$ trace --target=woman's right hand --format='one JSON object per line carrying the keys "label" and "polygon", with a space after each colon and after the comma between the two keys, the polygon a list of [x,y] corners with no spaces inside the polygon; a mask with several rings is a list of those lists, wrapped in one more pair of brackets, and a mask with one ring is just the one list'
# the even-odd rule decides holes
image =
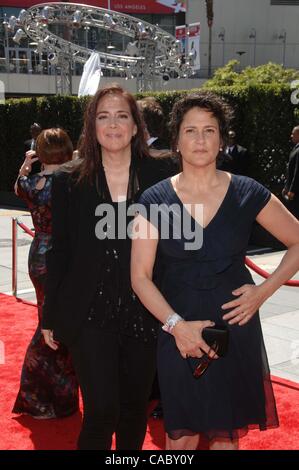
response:
{"label": "woman's right hand", "polygon": [[172,334],[175,338],[176,344],[183,358],[185,358],[189,356],[194,357],[202,357],[205,353],[211,357],[216,358],[215,354],[208,344],[203,340],[202,336],[202,332],[203,328],[208,327],[214,326],[213,322],[208,320],[206,321],[184,321],[186,320],[178,322],[172,329]]}
{"label": "woman's right hand", "polygon": [[32,166],[32,164],[36,161],[38,161],[38,157],[36,157],[36,152],[32,150],[28,150],[25,155],[25,159],[20,169],[19,174],[21,176],[29,176],[27,175],[31,172]]}
{"label": "woman's right hand", "polygon": [[58,349],[58,342],[54,340],[53,335],[53,330],[43,329],[41,329],[45,342],[51,349],[56,350]]}

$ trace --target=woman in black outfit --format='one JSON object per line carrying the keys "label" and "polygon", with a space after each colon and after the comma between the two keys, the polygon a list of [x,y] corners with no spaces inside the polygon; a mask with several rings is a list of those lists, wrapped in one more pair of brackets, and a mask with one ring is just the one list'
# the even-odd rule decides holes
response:
{"label": "woman in black outfit", "polygon": [[78,449],[111,449],[112,433],[116,432],[116,449],[141,449],[146,430],[148,400],[155,371],[155,358],[157,327],[156,320],[144,309],[131,289],[130,274],[130,262],[131,240],[125,232],[134,215],[127,216],[126,211],[130,204],[134,203],[145,189],[172,173],[172,163],[164,159],[159,161],[148,156],[143,123],[134,98],[116,84],[96,92],[86,111],[83,140],[79,150],[80,156],[71,172],[58,173],[53,182],[52,199],[53,223],[53,244],[47,258],[48,276],[43,314],[43,334],[48,345],[55,349],[59,340],[69,346],[83,395],[84,415],[82,427],[78,442]]}
{"label": "woman in black outfit", "polygon": [[[238,448],[238,440],[254,427],[264,431],[279,425],[258,309],[278,288],[299,270],[299,223],[270,191],[253,179],[217,170],[216,161],[226,141],[232,111],[220,97],[209,91],[204,91],[181,98],[174,106],[171,117],[172,149],[177,152],[182,162],[182,172],[157,184],[145,191],[139,201],[140,207],[136,222],[140,233],[145,234],[151,229],[150,236],[134,239],[132,247],[132,284],[136,293],[147,308],[164,324],[159,334],[157,360],[168,450],[196,450],[200,434],[206,434],[211,450],[232,450]],[[244,262],[252,225],[255,220],[289,248],[278,267],[267,280],[256,286]],[[209,343],[202,329],[218,324],[230,332],[226,357],[214,357],[218,353],[217,342]],[[160,291],[152,281],[152,273],[158,247],[165,266]]]}

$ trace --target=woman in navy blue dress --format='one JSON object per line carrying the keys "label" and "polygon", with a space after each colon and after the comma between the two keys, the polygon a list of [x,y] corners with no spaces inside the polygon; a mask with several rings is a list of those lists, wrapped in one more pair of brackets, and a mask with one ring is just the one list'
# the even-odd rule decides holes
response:
{"label": "woman in navy blue dress", "polygon": [[[265,300],[299,270],[299,223],[267,189],[251,178],[233,175],[216,169],[216,160],[226,142],[232,110],[220,98],[207,91],[184,98],[175,104],[172,114],[171,128],[173,149],[181,158],[182,172],[157,184],[144,192],[139,201],[142,206],[135,221],[135,236],[132,249],[132,287],[148,310],[164,324],[160,332],[158,344],[158,370],[164,414],[168,449],[197,449],[200,432],[209,437],[210,449],[238,449],[238,439],[254,427],[263,430],[279,426],[258,310]],[[255,220],[286,245],[288,250],[278,268],[267,280],[256,287],[244,261],[252,225]],[[218,358],[202,337],[202,328],[219,324],[229,329],[229,345],[227,355]],[[160,259],[164,267],[164,275],[159,290],[152,281],[152,274],[158,246]],[[194,378],[190,365],[194,360],[201,364],[201,372],[205,371],[198,379]]]}
{"label": "woman in navy blue dress", "polygon": [[[30,278],[35,288],[38,308],[38,325],[33,337],[27,349],[22,369],[20,388],[12,412],[29,414],[38,419],[45,419],[68,416],[78,411],[78,385],[68,350],[62,345],[55,351],[50,349],[45,343],[41,330],[42,308],[44,297],[44,290],[46,275],[46,253],[51,247],[52,220],[51,209],[51,194],[53,173],[64,163],[72,158],[73,147],[68,135],[61,129],[53,129],[43,130],[37,140],[37,151],[28,151],[15,186],[16,194],[26,202],[31,214],[35,230],[35,235],[30,248],[28,263]],[[38,174],[30,175],[32,164],[39,159],[45,168]]]}

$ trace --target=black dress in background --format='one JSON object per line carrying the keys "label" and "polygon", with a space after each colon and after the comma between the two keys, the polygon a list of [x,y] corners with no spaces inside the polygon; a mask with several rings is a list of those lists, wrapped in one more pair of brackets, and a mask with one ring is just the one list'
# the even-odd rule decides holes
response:
{"label": "black dress in background", "polygon": [[[264,429],[278,427],[278,420],[259,315],[258,311],[245,326],[228,325],[230,332],[229,350],[226,356],[212,362],[204,374],[198,379],[194,378],[187,362],[179,353],[173,336],[161,330],[158,341],[158,370],[166,430],[172,439],[177,439],[183,436],[204,433],[211,439],[224,437],[233,439],[245,435],[250,428]],[[215,216],[203,230],[203,246],[195,251],[185,250],[186,238],[176,239],[159,239],[159,247],[165,269],[162,285],[162,292],[174,311],[187,320],[211,320],[219,324],[227,323],[222,318],[225,313],[220,306],[233,299],[232,291],[246,283],[254,284],[251,275],[244,263],[244,259],[252,225],[258,214],[270,199],[270,192],[251,178],[232,175],[230,185],[222,203]],[[189,214],[174,190],[170,178],[161,182],[144,192],[139,201],[149,209],[152,204],[176,204],[179,211],[183,210],[184,214],[191,223],[193,230],[201,228]],[[161,218],[158,227],[161,235]],[[170,229],[174,224],[170,218]]]}
{"label": "black dress in background", "polygon": [[20,388],[12,412],[17,413],[25,413],[37,417],[63,417],[71,415],[78,410],[78,385],[69,354],[65,346],[60,345],[58,350],[54,351],[45,344],[41,330],[42,308],[44,297],[44,289],[46,274],[46,264],[45,260],[46,252],[51,248],[51,197],[52,175],[45,175],[46,181],[42,190],[34,189],[42,177],[37,174],[32,176],[18,178],[18,195],[26,202],[31,213],[35,231],[35,235],[30,248],[28,264],[30,278],[35,288],[38,308],[38,325],[33,337],[27,349],[22,369]]}

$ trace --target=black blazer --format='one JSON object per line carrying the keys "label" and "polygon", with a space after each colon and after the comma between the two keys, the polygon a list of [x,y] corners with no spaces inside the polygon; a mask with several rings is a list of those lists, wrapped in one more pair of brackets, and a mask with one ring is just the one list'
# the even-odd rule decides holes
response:
{"label": "black blazer", "polygon": [[[80,185],[74,185],[70,174],[60,172],[53,177],[52,192],[52,247],[47,253],[47,276],[45,290],[45,297],[43,309],[42,328],[54,330],[54,336],[57,340],[69,345],[75,340],[86,317],[96,289],[98,269],[101,258],[101,244],[95,235],[95,226],[99,219],[95,217],[95,208],[102,202],[95,186],[87,183]],[[177,167],[175,162],[168,159],[157,159],[146,157],[140,161],[137,171],[140,189],[134,200],[146,189],[161,180],[177,172]]]}
{"label": "black blazer", "polygon": [[285,190],[288,192],[292,192],[296,194],[295,195],[299,196],[299,144],[296,144],[292,150],[289,157],[288,167],[287,174],[287,178],[285,186]]}

